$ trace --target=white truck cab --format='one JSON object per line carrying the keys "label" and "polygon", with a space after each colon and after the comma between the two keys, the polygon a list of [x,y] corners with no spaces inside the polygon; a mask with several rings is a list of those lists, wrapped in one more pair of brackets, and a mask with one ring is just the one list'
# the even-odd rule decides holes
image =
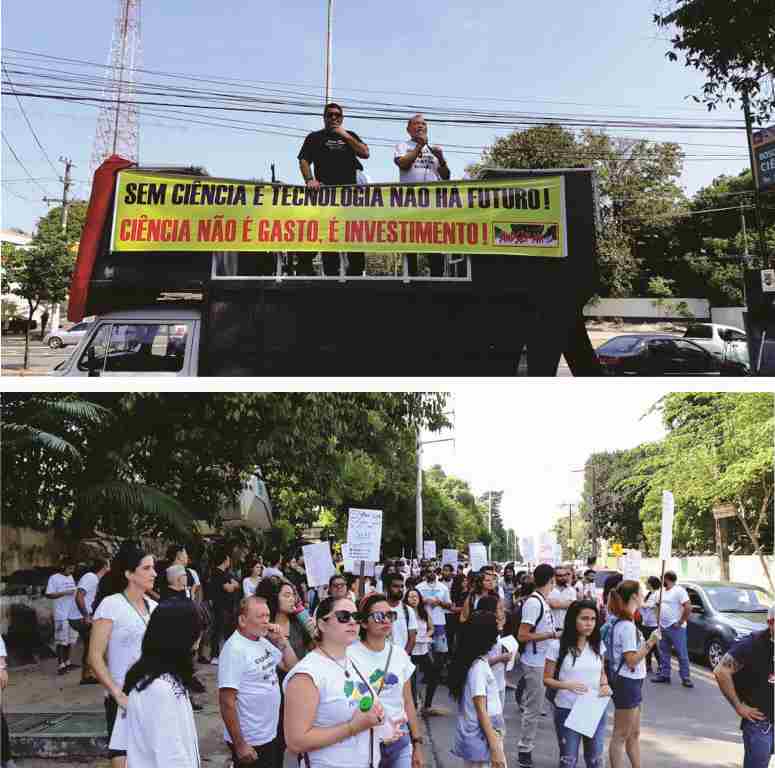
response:
{"label": "white truck cab", "polygon": [[198,376],[199,348],[202,320],[200,311],[185,307],[151,307],[146,309],[136,309],[112,312],[98,317],[89,331],[80,342],[69,359],[58,365],[51,375],[95,377],[114,376]]}
{"label": "white truck cab", "polygon": [[749,361],[746,334],[742,329],[731,326],[714,323],[691,323],[686,330],[683,336],[702,347],[719,359],[737,361],[748,365]]}

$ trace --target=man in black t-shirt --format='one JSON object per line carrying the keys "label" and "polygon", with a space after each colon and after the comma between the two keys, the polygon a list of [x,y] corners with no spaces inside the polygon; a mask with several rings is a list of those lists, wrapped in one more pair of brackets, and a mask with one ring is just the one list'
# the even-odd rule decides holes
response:
{"label": "man in black t-shirt", "polygon": [[[308,188],[318,188],[322,185],[355,185],[357,170],[364,170],[359,158],[368,159],[369,149],[356,133],[343,128],[343,111],[341,106],[335,103],[328,103],[324,109],[324,129],[308,134],[298,155],[300,171]],[[365,263],[364,254],[349,254],[348,275],[363,275]],[[323,254],[323,268],[326,275],[338,275],[338,254]]]}
{"label": "man in black t-shirt", "polygon": [[745,752],[744,768],[767,768],[775,746],[773,735],[773,693],[775,689],[775,673],[773,639],[775,624],[775,604],[768,611],[768,629],[748,635],[733,644],[714,670],[714,674],[722,693],[741,718],[741,727]]}

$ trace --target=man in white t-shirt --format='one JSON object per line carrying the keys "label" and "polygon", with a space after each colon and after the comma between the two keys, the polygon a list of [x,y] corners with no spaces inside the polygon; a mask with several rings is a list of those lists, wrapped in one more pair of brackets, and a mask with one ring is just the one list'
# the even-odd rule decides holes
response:
{"label": "man in white t-shirt", "polygon": [[660,618],[661,639],[659,643],[660,673],[651,680],[656,683],[669,683],[671,676],[671,650],[675,649],[679,664],[679,671],[683,686],[689,688],[694,687],[690,677],[687,640],[687,624],[691,609],[691,603],[687,591],[677,584],[677,576],[672,570],[664,573]]}
{"label": "man in white t-shirt", "polygon": [[[425,183],[450,179],[450,171],[441,147],[428,145],[428,126],[423,114],[415,114],[409,120],[406,127],[411,141],[398,143],[394,151],[394,161],[399,169],[399,179],[401,183]],[[443,276],[444,254],[430,254],[431,277]],[[417,254],[408,254],[408,273],[412,276],[417,276]]]}
{"label": "man in white t-shirt", "polygon": [[281,570],[283,559],[279,553],[275,553],[274,555],[270,555],[270,565],[264,568],[263,574],[263,578],[276,577],[283,579],[285,578],[282,570]]}
{"label": "man in white t-shirt", "polygon": [[536,567],[533,573],[535,590],[524,600],[518,634],[518,641],[525,646],[520,658],[523,666],[524,691],[522,699],[522,725],[518,749],[518,765],[524,768],[532,767],[532,753],[545,693],[543,674],[546,653],[551,640],[560,638],[562,633],[555,628],[553,613],[546,599],[554,587],[554,568],[546,563]]}
{"label": "man in white t-shirt", "polygon": [[69,560],[63,560],[58,571],[50,576],[46,589],[45,596],[54,601],[54,640],[56,645],[59,664],[57,673],[61,675],[78,666],[69,662],[70,646],[75,644],[77,640],[77,634],[69,623],[69,617],[76,590],[76,585],[73,577],[74,563]]}
{"label": "man in white t-shirt", "polygon": [[[434,668],[439,680],[446,664],[448,652],[448,643],[446,633],[446,618],[445,609],[452,608],[450,593],[446,586],[438,580],[437,574],[431,566],[425,570],[425,579],[415,587],[422,596],[425,607],[430,613],[434,627],[432,643]],[[426,703],[425,714],[433,715],[438,714],[447,714],[443,708],[433,708],[432,701],[428,701],[426,696]]]}
{"label": "man in white t-shirt", "polygon": [[98,684],[98,681],[94,675],[88,662],[89,641],[92,622],[93,605],[101,578],[108,573],[110,566],[110,561],[105,558],[100,558],[94,562],[89,570],[81,576],[68,615],[68,622],[81,638],[83,645],[82,671],[81,684]]}
{"label": "man in white t-shirt", "polygon": [[269,623],[269,607],[263,598],[251,596],[241,600],[237,629],[226,642],[220,652],[218,670],[219,703],[221,715],[224,721],[224,737],[231,750],[235,765],[257,768],[275,768],[277,760],[277,734],[281,696],[277,672],[277,667],[287,671],[297,663],[296,655],[278,627]]}
{"label": "man in white t-shirt", "polygon": [[395,572],[389,572],[385,579],[385,587],[389,605],[396,611],[397,617],[392,626],[392,642],[403,649],[410,657],[415,644],[418,626],[416,614],[413,608],[405,604],[402,600],[404,593],[404,580],[402,574]]}
{"label": "man in white t-shirt", "polygon": [[567,610],[573,602],[577,600],[578,596],[576,588],[570,585],[570,579],[572,570],[570,566],[564,565],[559,565],[555,571],[555,586],[548,596],[547,601],[552,610],[555,627],[560,630],[564,628],[565,617]]}

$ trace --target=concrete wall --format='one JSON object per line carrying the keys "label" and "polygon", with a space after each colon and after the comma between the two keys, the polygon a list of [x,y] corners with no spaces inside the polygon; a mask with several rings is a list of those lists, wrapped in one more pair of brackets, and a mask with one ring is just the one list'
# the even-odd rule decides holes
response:
{"label": "concrete wall", "polygon": [[47,566],[54,565],[60,556],[66,552],[64,542],[55,538],[53,530],[46,532],[23,528],[1,525],[0,530],[0,578],[5,577],[18,570],[29,569],[38,566]]}
{"label": "concrete wall", "polygon": [[606,318],[613,317],[660,320],[667,319],[686,319],[676,310],[678,303],[685,302],[690,313],[697,319],[710,319],[710,306],[708,301],[703,299],[675,298],[663,300],[662,304],[658,304],[656,299],[651,298],[599,299],[596,303],[587,305],[584,309],[584,316],[589,317]]}
{"label": "concrete wall", "polygon": [[747,309],[744,307],[713,307],[711,311],[711,319],[713,323],[733,326],[744,331],[745,327],[743,318],[743,314]]}
{"label": "concrete wall", "polygon": [[[720,560],[716,555],[679,558],[672,558],[667,562],[666,569],[675,571],[679,579],[716,580],[721,578]],[[771,589],[760,560],[759,556],[730,556],[730,581],[752,584],[771,591]],[[641,565],[641,574],[643,578],[653,574],[659,577],[661,570],[661,561],[656,558],[643,558]],[[775,557],[769,556],[765,558],[771,575],[775,582]]]}

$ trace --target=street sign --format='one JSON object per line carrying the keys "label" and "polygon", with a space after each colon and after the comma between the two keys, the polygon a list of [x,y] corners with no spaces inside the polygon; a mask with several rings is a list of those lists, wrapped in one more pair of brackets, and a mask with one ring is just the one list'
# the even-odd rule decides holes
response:
{"label": "street sign", "polygon": [[737,507],[733,504],[728,503],[726,504],[720,504],[713,507],[713,515],[716,520],[727,518],[736,518],[738,515]]}
{"label": "street sign", "polygon": [[620,543],[616,542],[611,544],[610,555],[617,558],[624,556],[624,548]]}
{"label": "street sign", "polygon": [[752,144],[754,159],[754,171],[759,192],[775,188],[775,125],[758,131],[752,131]]}

